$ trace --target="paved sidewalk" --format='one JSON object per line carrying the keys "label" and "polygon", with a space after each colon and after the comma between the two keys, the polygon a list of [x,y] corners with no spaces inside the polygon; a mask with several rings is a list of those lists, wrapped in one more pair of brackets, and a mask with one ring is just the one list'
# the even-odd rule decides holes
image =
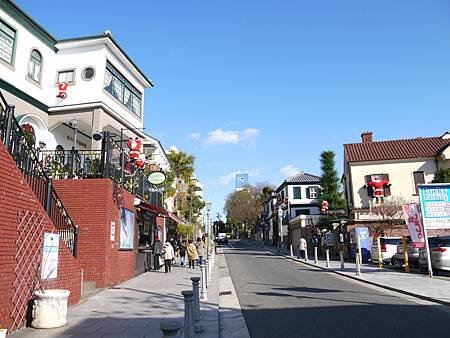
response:
{"label": "paved sidewalk", "polygon": [[[174,319],[183,323],[184,313],[184,301],[180,291],[193,289],[190,277],[200,276],[200,268],[192,269],[184,268],[177,265],[172,268],[172,273],[168,274],[161,272],[149,272],[136,277],[114,288],[104,290],[80,304],[69,308],[68,315],[68,324],[62,328],[43,330],[28,328],[23,329],[11,335],[12,338],[69,338],[109,337],[114,338],[162,338],[160,327],[161,320]],[[208,294],[208,302],[201,302],[202,324],[204,331],[196,337],[218,337],[219,318],[218,301],[218,273],[216,264],[213,270],[213,282],[209,283]]]}
{"label": "paved sidewalk", "polygon": [[[361,271],[361,276],[356,276],[356,263],[345,262],[345,270],[340,270],[340,261],[330,261],[330,267],[327,269],[325,260],[319,260],[318,264],[314,264],[314,258],[310,256],[308,261],[294,257],[283,255],[287,258],[318,268],[338,274],[355,280],[412,296],[422,299],[445,305],[450,306],[450,280],[431,278],[425,275],[409,273],[404,272],[400,270],[386,269],[387,268],[379,269],[377,265],[367,264],[363,264]],[[270,247],[261,245],[251,241],[245,241],[245,243],[267,250],[277,255],[277,249]]]}

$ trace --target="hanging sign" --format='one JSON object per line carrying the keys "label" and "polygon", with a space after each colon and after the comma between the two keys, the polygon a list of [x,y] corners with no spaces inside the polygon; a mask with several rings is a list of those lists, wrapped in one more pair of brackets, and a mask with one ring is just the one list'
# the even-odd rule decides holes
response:
{"label": "hanging sign", "polygon": [[42,280],[57,278],[58,261],[59,251],[59,234],[45,233],[44,234],[43,259],[42,264],[41,276]]}
{"label": "hanging sign", "polygon": [[151,172],[148,177],[148,181],[152,184],[157,185],[163,184],[166,180],[166,176],[164,172],[160,171],[153,171],[155,172]]}
{"label": "hanging sign", "polygon": [[409,203],[402,206],[403,211],[405,220],[414,248],[423,248],[425,245],[425,238],[418,205],[417,203]]}
{"label": "hanging sign", "polygon": [[423,223],[426,229],[450,229],[450,184],[428,184],[419,186],[420,194],[420,199],[422,210]]}

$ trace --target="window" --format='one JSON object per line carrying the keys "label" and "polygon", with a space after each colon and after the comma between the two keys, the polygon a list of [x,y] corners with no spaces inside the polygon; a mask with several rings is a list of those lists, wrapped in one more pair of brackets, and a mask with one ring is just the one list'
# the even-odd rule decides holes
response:
{"label": "window", "polygon": [[28,67],[28,77],[33,80],[37,82],[41,81],[40,80],[42,61],[42,57],[39,51],[35,49],[34,48],[31,52]]}
{"label": "window", "polygon": [[415,194],[418,195],[419,193],[419,184],[423,184],[425,183],[425,179],[424,172],[422,171],[415,171],[417,172],[413,172],[413,176],[415,189]]}
{"label": "window", "polygon": [[300,215],[310,215],[310,209],[296,209],[295,212],[295,217],[299,216]]}
{"label": "window", "polygon": [[88,81],[94,78],[95,74],[95,69],[92,67],[86,67],[82,72],[82,78],[86,81]]}
{"label": "window", "polygon": [[128,81],[108,62],[106,68],[104,83],[104,89],[113,96],[117,99],[126,107],[131,111],[137,115],[141,117],[141,108],[142,94]]}
{"label": "window", "polygon": [[58,71],[57,83],[63,83],[63,82],[71,84],[72,83],[74,83],[74,71],[73,69],[71,70]]}
{"label": "window", "polygon": [[307,197],[310,199],[316,199],[318,198],[320,193],[319,188],[320,187],[308,187],[307,190]]}
{"label": "window", "polygon": [[301,187],[294,187],[293,190],[293,198],[296,199],[301,199]]}
{"label": "window", "polygon": [[16,35],[16,31],[2,21],[0,21],[0,58],[10,64],[12,64],[14,51],[14,46]]}

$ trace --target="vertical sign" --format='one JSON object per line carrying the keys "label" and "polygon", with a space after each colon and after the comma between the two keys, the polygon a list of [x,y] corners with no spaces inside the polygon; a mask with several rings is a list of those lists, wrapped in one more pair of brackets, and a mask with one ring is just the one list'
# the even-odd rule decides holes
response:
{"label": "vertical sign", "polygon": [[115,237],[116,223],[113,221],[111,221],[110,228],[110,241],[113,242],[115,241]]}
{"label": "vertical sign", "polygon": [[425,238],[422,224],[418,204],[416,203],[409,203],[402,206],[403,211],[405,220],[414,248],[423,248],[425,245]]}
{"label": "vertical sign", "polygon": [[41,278],[44,280],[55,278],[57,278],[58,259],[59,251],[59,234],[44,233],[43,259],[41,274]]}
{"label": "vertical sign", "polygon": [[450,229],[450,184],[428,184],[419,186],[421,203],[424,225],[425,229]]}

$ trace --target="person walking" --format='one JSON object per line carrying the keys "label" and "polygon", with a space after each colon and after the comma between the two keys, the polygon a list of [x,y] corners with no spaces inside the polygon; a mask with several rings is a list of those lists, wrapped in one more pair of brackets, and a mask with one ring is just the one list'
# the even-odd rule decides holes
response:
{"label": "person walking", "polygon": [[201,238],[197,238],[196,247],[199,258],[198,263],[199,266],[203,264],[204,263],[203,256],[204,258],[205,248],[204,243]]}
{"label": "person walking", "polygon": [[298,241],[297,245],[298,247],[298,259],[303,258],[306,260],[307,251],[306,253],[307,247],[307,243],[306,239],[302,236]]}
{"label": "person walking", "polygon": [[182,242],[179,247],[179,251],[180,259],[181,266],[186,266],[186,249],[187,245],[186,241],[182,241]]}
{"label": "person walking", "polygon": [[154,270],[160,271],[160,259],[162,252],[163,246],[158,236],[157,238],[156,236],[155,241],[153,246],[154,258]]}
{"label": "person walking", "polygon": [[164,259],[165,273],[171,272],[171,265],[174,258],[174,250],[172,246],[168,240],[164,245],[164,247],[162,251]]}
{"label": "person walking", "polygon": [[197,261],[199,257],[198,258],[198,253],[196,247],[191,239],[190,241],[189,239],[188,244],[186,249],[187,253],[189,262],[189,268],[195,268],[195,261]]}

